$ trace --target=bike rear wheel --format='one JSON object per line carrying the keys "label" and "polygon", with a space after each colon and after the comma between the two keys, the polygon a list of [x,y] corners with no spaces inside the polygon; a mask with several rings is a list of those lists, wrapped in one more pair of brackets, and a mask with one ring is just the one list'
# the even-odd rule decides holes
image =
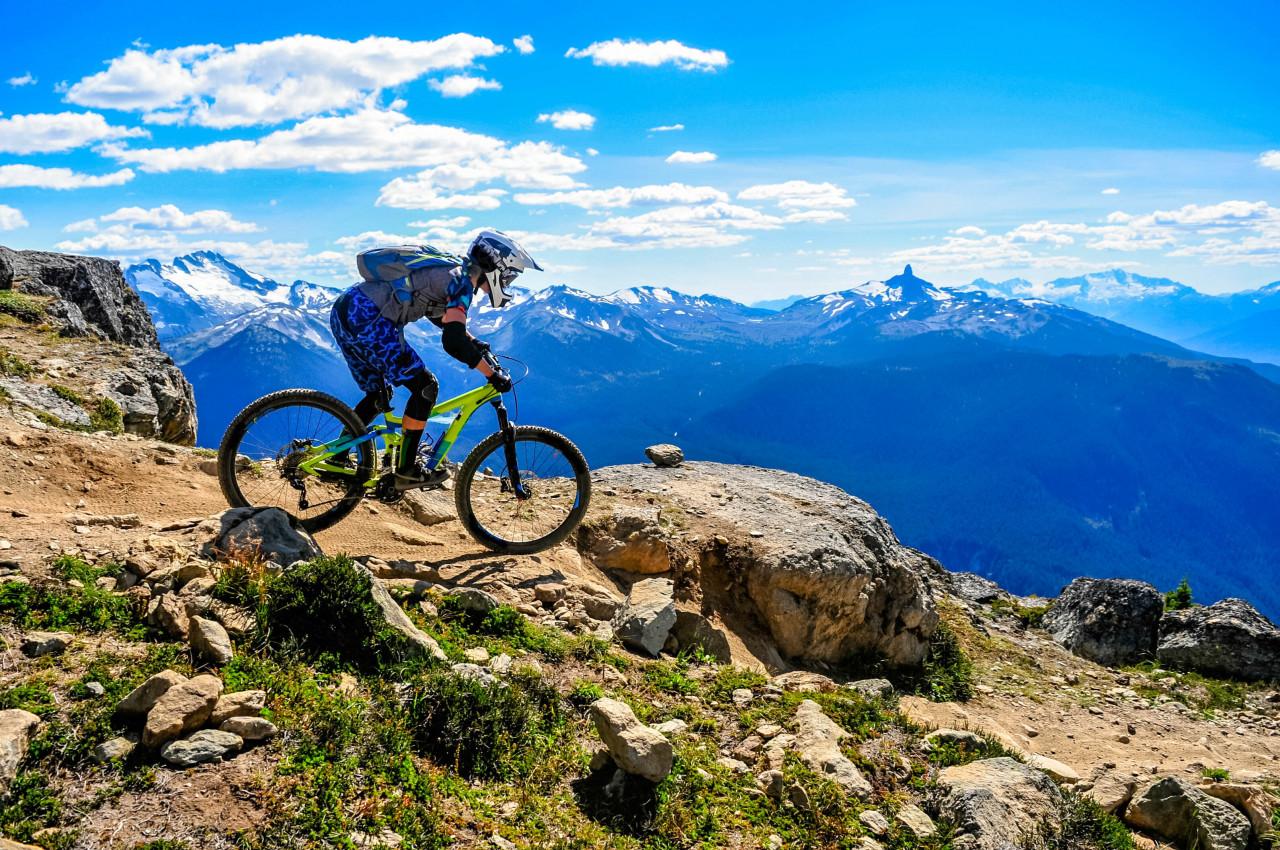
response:
{"label": "bike rear wheel", "polygon": [[269,394],[247,406],[230,424],[222,439],[218,457],[219,479],[224,496],[232,507],[279,507],[288,513],[303,528],[311,533],[332,526],[355,510],[364,495],[364,483],[371,478],[374,466],[373,441],[366,441],[355,447],[348,462],[351,473],[331,473],[322,477],[299,470],[298,464],[315,455],[318,447],[345,434],[362,434],[366,429],[348,405],[328,394],[308,389],[288,389]]}
{"label": "bike rear wheel", "polygon": [[590,499],[590,471],[581,451],[565,436],[545,428],[518,425],[515,429],[515,452],[522,485],[531,497],[521,501],[511,489],[504,434],[498,431],[486,438],[467,457],[457,473],[454,484],[455,500],[460,519],[471,536],[487,548],[503,554],[529,554],[542,551],[561,542],[571,534],[585,515]]}

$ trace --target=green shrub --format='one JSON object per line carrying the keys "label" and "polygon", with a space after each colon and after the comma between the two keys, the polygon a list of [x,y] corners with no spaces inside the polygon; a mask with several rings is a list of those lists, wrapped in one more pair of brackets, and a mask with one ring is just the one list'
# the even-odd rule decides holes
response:
{"label": "green shrub", "polygon": [[323,669],[355,669],[372,671],[389,664],[401,662],[411,655],[402,637],[389,627],[381,610],[371,595],[371,577],[359,571],[349,557],[319,557],[283,573],[268,585],[264,602],[259,611],[259,630],[263,639],[273,646],[297,653]]}
{"label": "green shrub", "polygon": [[1230,774],[1228,770],[1223,768],[1205,768],[1202,772],[1203,776],[1216,782],[1224,782],[1230,779]]}
{"label": "green shrub", "polygon": [[1192,607],[1193,601],[1192,591],[1189,585],[1188,577],[1184,576],[1176,589],[1165,593],[1165,610],[1185,610]]}
{"label": "green shrub", "polygon": [[20,709],[44,717],[57,710],[57,703],[47,684],[43,681],[35,680],[18,684],[0,692],[0,709]]}
{"label": "green shrub", "polygon": [[43,774],[33,771],[19,772],[11,785],[9,795],[0,809],[0,833],[20,841],[29,843],[37,830],[57,825],[61,818],[63,805],[56,790],[50,787],[48,778]]}
{"label": "green shrub", "polygon": [[58,384],[52,384],[48,387],[62,399],[82,408],[86,408],[86,401],[76,391],[64,385]]}
{"label": "green shrub", "polygon": [[11,377],[25,378],[34,374],[35,369],[15,354],[0,346],[0,374]]}
{"label": "green shrub", "polygon": [[32,323],[40,320],[44,314],[44,308],[40,301],[32,297],[10,289],[2,289],[0,293],[0,314],[11,315],[25,322]]}
{"label": "green shrub", "polygon": [[655,689],[661,692],[677,695],[687,695],[695,693],[698,689],[698,682],[687,678],[684,674],[687,667],[667,662],[653,662],[645,665],[643,671],[645,681]]}
{"label": "green shrub", "polygon": [[715,677],[711,682],[708,689],[708,696],[719,701],[730,701],[733,690],[744,688],[750,689],[768,684],[768,678],[759,672],[729,665],[724,665],[719,668]]}
{"label": "green shrub", "polygon": [[940,623],[934,632],[924,659],[918,667],[893,671],[890,676],[901,690],[917,694],[937,702],[956,701],[964,702],[972,698],[974,693],[974,677],[972,663],[964,651],[955,633],[944,623]]}
{"label": "green shrub", "polygon": [[123,432],[123,413],[119,406],[110,398],[104,397],[98,401],[95,409],[90,412],[90,430],[95,431],[106,431],[117,434]]}
{"label": "green shrub", "polygon": [[1101,808],[1096,802],[1071,792],[1063,794],[1059,809],[1061,828],[1053,829],[1042,826],[1040,836],[1028,843],[1029,850],[1134,850],[1135,846],[1130,832],[1121,821]]}
{"label": "green shrub", "polygon": [[579,706],[586,706],[604,696],[603,689],[599,683],[577,680],[568,694],[568,700],[572,703]]}
{"label": "green shrub", "polygon": [[1043,607],[1027,607],[1005,599],[996,599],[989,604],[993,612],[1007,614],[1017,619],[1023,628],[1041,628],[1044,617],[1053,606],[1052,602]]}
{"label": "green shrub", "polygon": [[516,676],[488,687],[450,672],[422,673],[402,690],[401,699],[416,746],[439,764],[450,767],[466,778],[493,778],[510,779],[526,775],[534,766],[540,743],[564,723],[555,689],[536,678]]}
{"label": "green shrub", "polygon": [[52,573],[65,580],[78,580],[87,587],[92,585],[100,578],[107,576],[117,576],[123,571],[119,565],[112,563],[102,567],[96,567],[77,557],[69,555],[63,555],[54,560],[50,568]]}
{"label": "green shrub", "polygon": [[99,590],[90,585],[80,589],[50,584],[33,585],[10,582],[0,585],[0,614],[21,629],[59,629],[70,628],[96,632],[113,629],[139,638],[146,632],[141,614],[127,598]]}

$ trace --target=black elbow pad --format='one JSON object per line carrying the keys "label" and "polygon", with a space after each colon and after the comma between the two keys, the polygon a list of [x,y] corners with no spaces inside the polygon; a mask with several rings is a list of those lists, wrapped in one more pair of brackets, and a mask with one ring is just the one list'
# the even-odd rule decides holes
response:
{"label": "black elbow pad", "polygon": [[445,322],[442,337],[443,348],[449,355],[465,364],[470,368],[475,368],[482,358],[482,353],[466,331],[464,322]]}

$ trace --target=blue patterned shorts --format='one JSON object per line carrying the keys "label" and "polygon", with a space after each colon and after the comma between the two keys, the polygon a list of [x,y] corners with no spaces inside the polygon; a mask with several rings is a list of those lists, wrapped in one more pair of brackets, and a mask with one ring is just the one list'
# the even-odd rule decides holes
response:
{"label": "blue patterned shorts", "polygon": [[365,394],[382,391],[388,385],[401,385],[425,371],[426,366],[416,351],[403,340],[399,328],[391,321],[382,316],[373,301],[357,289],[351,288],[339,297],[331,309],[330,327],[356,383]]}

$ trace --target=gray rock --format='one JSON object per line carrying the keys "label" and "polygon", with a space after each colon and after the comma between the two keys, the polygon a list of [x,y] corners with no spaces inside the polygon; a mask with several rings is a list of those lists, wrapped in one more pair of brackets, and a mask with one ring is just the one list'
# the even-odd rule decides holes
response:
{"label": "gray rock", "polygon": [[100,682],[92,681],[85,683],[85,689],[92,698],[100,697],[105,695],[105,688]]}
{"label": "gray rock", "polygon": [[1085,794],[1107,812],[1114,814],[1124,809],[1132,797],[1137,785],[1136,781],[1130,776],[1113,771],[1107,771],[1095,779],[1092,787]]}
{"label": "gray rock", "polygon": [[675,467],[684,462],[684,456],[682,450],[677,446],[670,444],[657,444],[644,449],[646,456],[658,467]]}
{"label": "gray rock", "polygon": [[457,509],[451,496],[445,492],[437,490],[432,491],[410,490],[404,494],[403,504],[408,508],[417,523],[427,526],[431,526],[457,519]]}
{"label": "gray rock", "polygon": [[180,736],[184,732],[200,728],[209,717],[223,688],[222,681],[208,674],[198,676],[169,688],[150,710],[144,728],[142,743],[149,749],[156,749]]}
{"label": "gray rock", "polygon": [[674,753],[672,746],[662,734],[640,722],[627,704],[604,697],[592,703],[590,710],[593,721],[615,764],[628,773],[642,776],[652,782],[660,782],[669,774],[673,763]]}
{"label": "gray rock", "polygon": [[259,741],[274,738],[278,733],[277,727],[266,718],[258,717],[233,717],[221,723],[218,728],[222,731],[234,734],[246,741]]}
{"label": "gray rock", "polygon": [[578,535],[579,550],[599,567],[641,574],[657,574],[669,571],[672,567],[672,553],[669,536],[658,522],[659,512],[657,508],[618,504],[607,514],[589,516],[580,527]]}
{"label": "gray rock", "polygon": [[613,623],[616,636],[626,645],[642,650],[656,657],[662,649],[677,618],[673,598],[673,584],[669,579],[652,578],[636,582],[631,588],[627,598],[616,614]]}
{"label": "gray rock", "polygon": [[213,553],[252,552],[281,566],[289,565],[299,560],[309,560],[324,555],[319,546],[305,530],[294,528],[288,515],[281,508],[233,508],[215,516],[220,526],[212,545]]}
{"label": "gray rock", "polygon": [[956,596],[971,602],[979,604],[987,604],[998,599],[1010,599],[1010,595],[999,587],[995,582],[970,572],[960,572],[948,574],[951,592]]}
{"label": "gray rock", "polygon": [[1252,830],[1249,820],[1229,803],[1209,796],[1178,777],[1167,777],[1136,792],[1124,814],[1124,821],[1132,827],[1151,830],[1184,846],[1194,845],[1201,850],[1246,850]]}
{"label": "gray rock", "polygon": [[847,793],[865,802],[872,796],[872,786],[851,761],[840,750],[839,741],[850,734],[825,715],[819,705],[811,700],[805,700],[798,706],[795,716],[795,747],[805,765],[815,772],[833,781]]}
{"label": "gray rock", "polygon": [[[446,661],[447,657],[433,638],[418,628],[394,599],[383,583],[370,575],[370,589],[372,597],[379,607],[389,626],[398,633],[415,654],[440,661]],[[368,574],[367,568],[357,563],[356,569]]]}
{"label": "gray rock", "polygon": [[766,796],[776,800],[782,798],[785,790],[785,779],[781,770],[766,770],[757,775],[757,783]]}
{"label": "gray rock", "polygon": [[1163,667],[1195,672],[1210,676],[1251,680],[1280,680],[1280,629],[1244,600],[1228,598],[1209,606],[1166,612],[1160,622],[1157,656]]}
{"label": "gray rock", "polygon": [[237,752],[243,747],[244,741],[239,735],[220,730],[206,729],[194,733],[188,738],[169,742],[162,747],[160,754],[164,760],[178,767],[189,767],[199,764],[216,760]]}
{"label": "gray rock", "polygon": [[972,846],[980,850],[1003,850],[1024,845],[1027,840],[1036,836],[1038,826],[1042,824],[1051,828],[1058,826],[1061,793],[1055,783],[1045,774],[1005,756],[946,768],[937,777],[939,794],[938,816],[974,838]]}
{"label": "gray rock", "polygon": [[137,746],[137,740],[126,737],[117,737],[100,744],[93,750],[92,757],[95,763],[103,764],[113,760],[122,760],[128,757]]}
{"label": "gray rock", "polygon": [[231,640],[226,630],[218,622],[193,616],[190,621],[190,639],[192,648],[199,654],[215,666],[224,666],[230,663],[234,656]]}
{"label": "gray rock", "polygon": [[212,576],[198,576],[187,581],[183,584],[179,593],[179,598],[183,603],[189,616],[203,615],[213,606],[213,590],[217,582]]}
{"label": "gray rock", "polygon": [[725,633],[713,625],[710,620],[700,614],[686,611],[676,611],[676,624],[671,633],[677,638],[681,651],[699,646],[704,653],[713,657],[720,663],[731,663],[731,648]]}
{"label": "gray rock", "polygon": [[619,601],[605,597],[588,595],[583,597],[582,602],[587,616],[594,620],[601,621],[610,621],[615,615],[619,606]]}
{"label": "gray rock", "polygon": [[458,603],[462,610],[482,615],[498,608],[501,604],[498,599],[491,594],[478,588],[464,587],[457,590]]}
{"label": "gray rock", "polygon": [[[594,472],[601,487],[667,490],[663,495],[679,502],[704,504],[709,536],[699,555],[702,580],[715,576],[742,588],[783,655],[809,662],[837,662],[873,650],[895,663],[917,663],[923,657],[938,620],[930,577],[942,567],[925,555],[901,545],[886,521],[866,504],[835,487],[782,471],[701,462],[681,468],[681,478],[643,465],[610,467]],[[747,546],[741,543],[741,528],[759,530],[764,536]],[[705,500],[710,490],[732,493],[734,499]],[[712,544],[713,534],[724,537],[726,544]]]}
{"label": "gray rock", "polygon": [[75,638],[72,634],[65,632],[31,632],[26,635],[22,644],[22,652],[30,657],[40,657],[46,655],[62,653]]}
{"label": "gray rock", "polygon": [[118,704],[116,710],[122,714],[147,714],[160,698],[171,688],[187,681],[186,677],[174,670],[165,670],[150,677],[127,695]]}
{"label": "gray rock", "polygon": [[51,415],[66,423],[79,426],[88,426],[90,422],[89,414],[81,407],[63,398],[50,388],[42,384],[28,383],[19,378],[0,377],[0,390],[4,391],[7,401],[37,411]]}
{"label": "gray rock", "polygon": [[1129,579],[1102,579],[1078,578],[1066,587],[1044,618],[1044,628],[1053,638],[1075,654],[1103,665],[1115,667],[1147,660],[1155,656],[1158,628],[1164,605],[1163,595],[1151,584]]}
{"label": "gray rock", "polygon": [[918,841],[926,840],[936,835],[937,830],[933,822],[923,811],[913,804],[905,803],[900,807],[895,816],[896,820],[903,826],[906,831]]}
{"label": "gray rock", "polygon": [[845,687],[857,693],[865,699],[886,698],[894,694],[894,687],[888,680],[879,678],[854,681],[845,685]]}
{"label": "gray rock", "polygon": [[498,683],[496,676],[489,670],[474,663],[457,663],[450,666],[452,671],[461,678],[475,682],[485,687],[490,687]]}
{"label": "gray rock", "polygon": [[925,752],[931,752],[939,744],[947,744],[964,747],[968,752],[981,752],[985,747],[985,741],[977,734],[968,730],[939,729],[926,734],[919,747]]}
{"label": "gray rock", "polygon": [[27,752],[31,739],[41,722],[39,717],[29,712],[18,709],[8,709],[0,711],[0,797],[7,795],[11,784],[16,776],[19,766]]}

